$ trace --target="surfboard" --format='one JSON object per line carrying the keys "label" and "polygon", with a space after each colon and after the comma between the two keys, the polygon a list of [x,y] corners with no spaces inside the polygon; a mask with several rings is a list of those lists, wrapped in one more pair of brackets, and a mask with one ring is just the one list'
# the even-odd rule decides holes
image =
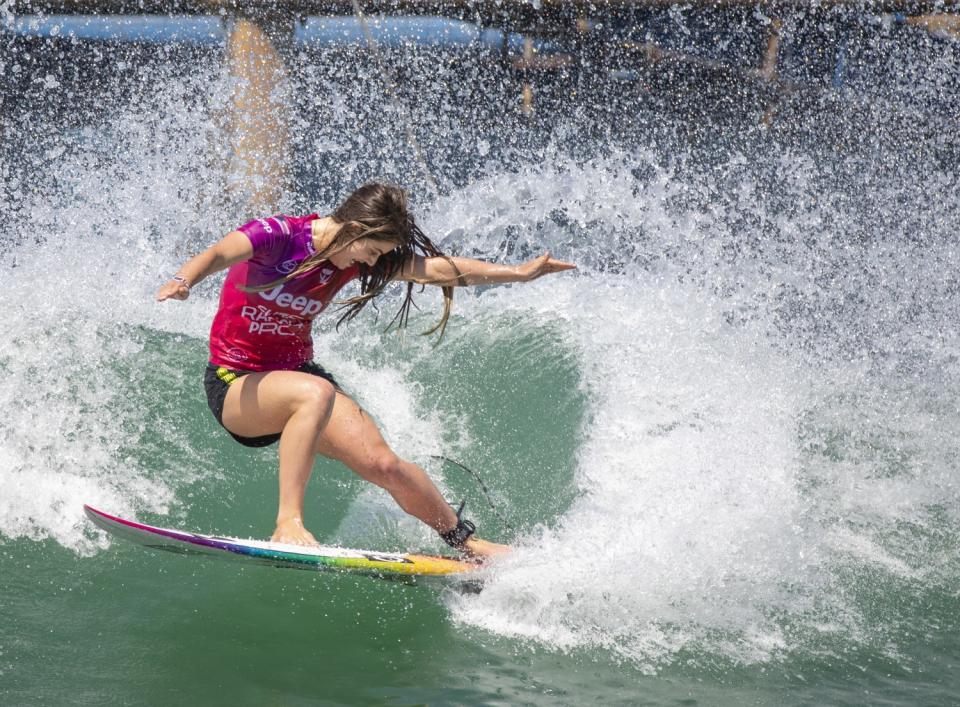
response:
{"label": "surfboard", "polygon": [[318,570],[329,570],[373,575],[383,578],[403,578],[453,576],[461,578],[478,571],[479,565],[453,558],[436,555],[379,552],[344,548],[336,546],[304,546],[249,539],[202,534],[152,526],[112,515],[84,504],[85,513],[94,524],[113,536],[150,548],[183,554],[212,556],[227,559],[241,560],[278,567]]}

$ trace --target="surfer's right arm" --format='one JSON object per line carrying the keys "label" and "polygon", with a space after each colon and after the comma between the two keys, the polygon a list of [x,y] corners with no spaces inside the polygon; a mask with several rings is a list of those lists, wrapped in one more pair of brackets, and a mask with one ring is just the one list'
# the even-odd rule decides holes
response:
{"label": "surfer's right arm", "polygon": [[236,263],[250,258],[253,254],[253,247],[249,238],[241,231],[232,231],[211,247],[187,261],[157,292],[156,301],[163,301],[168,299],[187,300],[191,288],[210,275],[227,268]]}

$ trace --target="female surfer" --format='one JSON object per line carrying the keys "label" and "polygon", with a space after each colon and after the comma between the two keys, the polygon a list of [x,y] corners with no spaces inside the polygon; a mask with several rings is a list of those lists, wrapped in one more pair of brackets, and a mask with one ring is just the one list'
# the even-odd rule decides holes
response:
{"label": "female surfer", "polygon": [[359,294],[342,302],[344,312],[338,323],[352,319],[393,280],[407,282],[406,293],[394,322],[405,327],[415,284],[441,286],[445,305],[440,322],[430,332],[442,335],[449,316],[454,286],[530,281],[548,273],[571,269],[576,266],[555,260],[547,253],[520,265],[511,266],[443,255],[420,229],[408,212],[405,191],[385,184],[368,184],[356,190],[330,215],[280,216],[255,220],[231,232],[207,250],[189,260],[157,291],[156,300],[186,300],[194,286],[212,274],[229,267],[210,334],[210,359],[204,381],[209,405],[218,422],[240,443],[255,448],[279,442],[279,507],[273,541],[309,545],[317,542],[303,524],[304,495],[316,454],[336,459],[367,480],[387,490],[403,509],[437,531],[449,545],[471,556],[482,557],[506,551],[507,547],[475,537],[475,524],[456,515],[420,466],[399,458],[384,441],[375,423],[338,385],[332,375],[313,362],[312,320],[350,280],[359,279]]}

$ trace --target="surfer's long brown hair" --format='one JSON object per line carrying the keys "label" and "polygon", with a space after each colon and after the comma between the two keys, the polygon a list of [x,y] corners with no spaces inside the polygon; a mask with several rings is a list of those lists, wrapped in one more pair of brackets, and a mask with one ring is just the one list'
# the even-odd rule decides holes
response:
{"label": "surfer's long brown hair", "polygon": [[[452,263],[421,230],[408,210],[406,191],[396,186],[379,183],[371,183],[354,190],[330,216],[340,227],[330,244],[306,258],[293,272],[274,282],[252,288],[242,288],[251,291],[268,290],[316,268],[333,254],[362,238],[368,237],[396,244],[395,248],[379,257],[373,267],[358,262],[360,291],[358,296],[337,302],[343,312],[336,327],[356,317],[365,306],[382,292],[411,256],[418,253],[427,257],[443,257]],[[388,325],[388,329],[395,324],[401,329],[406,327],[413,301],[414,282],[408,282],[404,298],[399,310]],[[444,300],[443,312],[440,321],[423,334],[428,335],[437,332],[442,339],[452,308],[453,286],[441,286]]]}

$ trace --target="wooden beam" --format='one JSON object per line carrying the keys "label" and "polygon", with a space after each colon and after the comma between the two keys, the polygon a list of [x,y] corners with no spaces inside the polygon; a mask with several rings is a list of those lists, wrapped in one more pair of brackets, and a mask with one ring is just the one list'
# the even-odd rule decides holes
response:
{"label": "wooden beam", "polygon": [[[533,103],[533,87],[530,79],[529,70],[523,70],[524,78],[522,89],[522,111],[525,116],[532,116],[534,108]],[[526,35],[523,40],[523,59],[526,64],[532,63],[534,55],[533,44],[533,37]]]}
{"label": "wooden beam", "polygon": [[272,213],[278,210],[283,192],[288,185],[288,173],[291,155],[290,104],[288,93],[287,60],[282,48],[292,46],[293,18],[283,14],[255,20],[236,18],[232,20],[227,45],[227,61],[235,86],[229,120],[229,131],[232,148],[231,162],[228,168],[228,187],[234,202],[248,213]]}
{"label": "wooden beam", "polygon": [[935,35],[942,35],[960,39],[960,15],[937,14],[906,18],[906,23],[910,25],[920,27]]}
{"label": "wooden beam", "polygon": [[799,86],[778,76],[775,72],[771,73],[767,67],[763,65],[757,68],[744,68],[720,61],[704,58],[678,51],[668,49],[656,44],[647,42],[620,42],[616,46],[625,51],[638,54],[651,63],[665,63],[702,69],[724,74],[768,82],[776,88],[782,90],[796,90]]}
{"label": "wooden beam", "polygon": [[[770,23],[763,60],[758,73],[766,82],[775,84],[779,77],[779,60],[782,23],[779,18],[773,18]],[[760,122],[763,127],[768,128],[772,125],[779,103],[780,93],[778,89],[768,101]]]}
{"label": "wooden beam", "polygon": [[762,64],[760,68],[760,75],[768,81],[775,80],[778,74],[778,68],[780,44],[781,39],[780,34],[782,24],[780,19],[776,18],[771,20],[765,51]]}

